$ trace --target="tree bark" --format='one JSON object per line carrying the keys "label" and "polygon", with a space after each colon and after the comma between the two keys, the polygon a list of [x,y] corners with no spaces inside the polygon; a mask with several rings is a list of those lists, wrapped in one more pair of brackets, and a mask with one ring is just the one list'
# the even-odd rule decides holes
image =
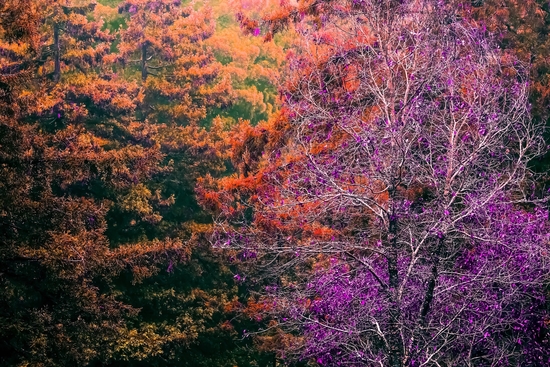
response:
{"label": "tree bark", "polygon": [[390,322],[388,335],[390,366],[393,367],[403,367],[403,347],[399,331],[400,319],[401,318],[399,301],[397,297],[398,287],[399,283],[397,262],[398,258],[397,243],[397,219],[393,212],[389,221],[388,235],[389,247],[389,253],[387,259],[388,263],[389,289],[388,295],[390,298],[390,304],[392,305],[389,310]]}
{"label": "tree bark", "polygon": [[147,45],[144,41],[141,46],[141,64],[142,80],[144,81],[146,80],[148,75],[147,66]]}
{"label": "tree bark", "polygon": [[61,73],[60,64],[60,53],[59,32],[59,27],[56,23],[54,26],[54,59],[55,57],[54,81],[57,82],[60,80]]}

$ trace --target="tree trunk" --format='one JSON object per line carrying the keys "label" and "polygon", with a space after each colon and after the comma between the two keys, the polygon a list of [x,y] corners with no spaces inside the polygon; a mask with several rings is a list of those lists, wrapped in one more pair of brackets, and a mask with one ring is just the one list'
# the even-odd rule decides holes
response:
{"label": "tree trunk", "polygon": [[141,57],[141,64],[142,80],[144,81],[146,80],[148,75],[147,66],[147,43],[143,42],[141,46],[141,52],[142,56]]}
{"label": "tree trunk", "polygon": [[387,259],[388,263],[389,289],[388,295],[391,299],[390,302],[392,305],[389,310],[390,321],[388,333],[390,367],[403,367],[403,346],[399,330],[401,315],[399,301],[397,296],[399,283],[397,261],[398,261],[397,240],[397,220],[393,212],[389,221],[389,232],[388,237],[389,245],[389,253]]}
{"label": "tree trunk", "polygon": [[56,23],[54,26],[54,59],[55,64],[54,75],[54,81],[57,82],[60,80],[61,73],[60,64],[60,53],[59,32],[59,27]]}

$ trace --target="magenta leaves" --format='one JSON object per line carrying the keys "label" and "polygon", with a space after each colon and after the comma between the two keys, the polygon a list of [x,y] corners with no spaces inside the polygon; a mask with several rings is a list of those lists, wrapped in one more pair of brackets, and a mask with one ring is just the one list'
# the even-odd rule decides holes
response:
{"label": "magenta leaves", "polygon": [[[272,154],[265,154],[257,173],[256,199],[220,211],[215,241],[255,253],[252,263],[260,265],[279,282],[276,291],[266,292],[264,298],[277,304],[267,310],[279,318],[277,326],[290,337],[282,349],[288,358],[310,359],[324,366],[544,366],[550,363],[545,304],[549,267],[546,199],[534,197],[529,162],[545,151],[540,127],[530,120],[525,67],[496,47],[488,35],[469,24],[466,11],[455,2],[365,0],[324,2],[324,8],[335,8],[320,15],[323,26],[305,20],[298,25],[301,47],[289,60],[290,70],[283,90],[285,131],[272,134],[286,136]],[[235,191],[227,200],[243,200]]]}

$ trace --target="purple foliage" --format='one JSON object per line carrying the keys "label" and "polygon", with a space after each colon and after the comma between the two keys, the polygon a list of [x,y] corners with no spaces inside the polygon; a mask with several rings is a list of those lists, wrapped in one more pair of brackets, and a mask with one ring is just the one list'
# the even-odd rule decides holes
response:
{"label": "purple foliage", "polygon": [[[414,256],[405,251],[399,253],[397,259],[398,278],[403,279],[396,290],[397,297],[390,295],[388,261],[384,256],[372,256],[360,259],[370,266],[350,268],[339,262],[329,269],[318,272],[305,289],[295,295],[293,306],[287,310],[309,338],[302,350],[303,356],[314,356],[323,361],[322,365],[388,365],[388,332],[392,327],[392,309],[399,308],[398,328],[403,342],[402,365],[412,366],[429,365],[464,366],[469,364],[479,366],[545,365],[549,364],[544,322],[545,297],[543,282],[548,273],[548,266],[541,266],[548,255],[535,241],[547,236],[547,214],[540,211],[529,213],[509,207],[498,207],[499,211],[490,216],[481,215],[476,218],[486,223],[485,227],[471,234],[475,239],[439,257],[434,257],[430,247],[421,250]],[[432,299],[427,303],[430,284],[434,280]],[[414,273],[407,277],[410,267]],[[440,263],[434,266],[434,259]],[[495,239],[485,241],[480,238]]]}
{"label": "purple foliage", "polygon": [[[270,168],[263,173],[265,187],[254,221],[240,217],[229,233],[223,221],[224,243],[255,253],[254,262],[268,261],[272,273],[284,280],[265,292],[276,301],[281,328],[304,337],[284,354],[330,366],[550,366],[550,347],[547,334],[546,289],[549,271],[547,211],[542,208],[546,200],[534,196],[529,162],[545,150],[540,128],[529,117],[526,69],[497,48],[486,33],[471,26],[455,2],[350,0],[339,2],[334,12],[326,11],[323,31],[333,38],[321,37],[315,26],[301,25],[304,47],[290,61],[288,89],[283,91],[291,127],[285,147],[272,155]],[[267,218],[279,221],[281,229],[320,226],[334,230],[334,236],[317,238],[296,230],[289,234],[263,224]],[[319,60],[311,45],[321,45],[331,56]]]}

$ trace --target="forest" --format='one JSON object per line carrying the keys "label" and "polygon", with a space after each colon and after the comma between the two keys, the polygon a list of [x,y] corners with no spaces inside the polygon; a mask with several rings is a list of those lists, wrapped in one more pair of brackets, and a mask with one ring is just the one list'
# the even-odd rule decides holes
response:
{"label": "forest", "polygon": [[550,367],[550,2],[535,0],[0,0],[0,367],[110,366],[247,367],[507,367]]}

